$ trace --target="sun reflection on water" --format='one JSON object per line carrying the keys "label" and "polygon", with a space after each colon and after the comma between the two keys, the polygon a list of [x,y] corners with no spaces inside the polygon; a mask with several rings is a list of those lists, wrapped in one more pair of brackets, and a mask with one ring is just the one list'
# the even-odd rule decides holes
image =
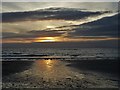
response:
{"label": "sun reflection on water", "polygon": [[56,80],[60,80],[69,76],[72,77],[73,75],[73,77],[77,75],[79,75],[77,77],[81,78],[82,76],[75,72],[73,73],[74,72],[70,70],[72,69],[66,66],[68,64],[62,61],[57,60],[53,60],[47,59],[49,60],[36,60],[33,65],[31,69],[33,74],[34,74],[35,77],[41,77],[46,80],[52,79]]}
{"label": "sun reflection on water", "polygon": [[49,67],[52,63],[52,60],[48,59],[50,60],[45,60],[45,62]]}
{"label": "sun reflection on water", "polygon": [[49,70],[47,69],[52,68],[54,67],[54,64],[55,66],[57,61],[48,59],[49,60],[39,60],[35,61],[35,65],[34,63],[36,69],[37,68]]}

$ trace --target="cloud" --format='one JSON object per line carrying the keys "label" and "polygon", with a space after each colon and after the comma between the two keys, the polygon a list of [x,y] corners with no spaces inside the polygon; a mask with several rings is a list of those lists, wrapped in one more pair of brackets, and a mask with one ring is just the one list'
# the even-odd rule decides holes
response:
{"label": "cloud", "polygon": [[[82,11],[78,9],[68,8],[52,8],[54,7],[50,8],[42,9],[34,11],[18,12],[3,13],[3,29],[7,29],[3,31],[3,41],[6,42],[17,42],[24,43],[21,41],[28,42],[34,42],[35,39],[40,38],[38,39],[45,37],[60,37],[61,40],[69,42],[72,41],[92,41],[109,40],[113,40],[117,39],[118,31],[118,27],[117,29],[118,24],[117,19],[118,19],[118,15],[114,15],[117,13],[112,13],[107,11],[103,12],[96,12]],[[14,28],[14,31],[10,31],[8,30],[13,30]]]}
{"label": "cloud", "polygon": [[15,12],[3,13],[2,16],[3,17],[2,21],[5,22],[14,22],[25,21],[29,21],[44,20],[55,20],[53,19],[58,20],[76,20],[81,19],[86,17],[100,15],[106,13],[110,13],[106,11],[104,12],[86,12],[71,8],[48,8],[46,9],[42,9],[35,11],[19,12]]}
{"label": "cloud", "polygon": [[2,32],[2,38],[9,38],[19,35],[17,33],[9,32]]}
{"label": "cloud", "polygon": [[31,30],[33,31],[29,31],[24,33],[20,33],[8,32],[4,32],[2,33],[3,37],[1,38],[5,39],[16,38],[24,38],[22,39],[27,38],[25,39],[29,38],[33,38],[32,39],[39,37],[54,37],[63,36],[61,35],[65,33],[62,31],[63,32],[59,31],[57,31],[51,30],[53,31],[39,30],[40,31],[36,30]]}
{"label": "cloud", "polygon": [[99,36],[114,37],[118,37],[119,32],[118,31],[118,25],[119,27],[118,19],[118,15],[120,15],[120,14],[117,15],[109,17],[106,17],[102,19],[95,21],[91,22],[76,26],[77,28],[74,29],[74,32],[73,32],[68,33],[72,36]]}

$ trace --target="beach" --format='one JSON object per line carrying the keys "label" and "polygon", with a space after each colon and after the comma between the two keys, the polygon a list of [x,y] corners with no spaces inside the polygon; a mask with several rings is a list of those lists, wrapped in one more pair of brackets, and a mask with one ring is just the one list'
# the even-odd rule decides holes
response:
{"label": "beach", "polygon": [[73,61],[65,60],[67,61],[61,60],[51,60],[47,59],[49,60],[44,60],[26,61],[2,61],[3,73],[2,82],[2,87],[5,88],[118,88],[118,80],[119,82],[118,73],[118,67],[119,61],[117,60],[77,60]]}
{"label": "beach", "polygon": [[118,24],[120,12],[118,8],[119,3],[117,2],[102,2],[80,2],[83,0],[78,0],[78,2],[75,0],[70,1],[68,0],[63,0],[52,2],[48,0],[48,2],[44,1],[36,2],[36,0],[22,0],[26,2],[21,2],[21,0],[17,2],[7,2],[3,0],[2,5],[1,13],[2,19],[1,41],[0,43],[1,47],[1,51],[0,55],[2,60],[0,61],[2,70],[1,71],[2,77],[1,85],[3,90],[21,90],[26,89],[30,90],[39,89],[37,90],[43,89],[54,90],[52,89],[75,90],[81,90],[88,89],[95,90],[99,89],[108,90],[119,90],[120,86],[119,71],[119,64],[120,66],[119,55],[120,51],[119,50],[120,45],[118,43],[120,39],[118,30],[119,22]]}

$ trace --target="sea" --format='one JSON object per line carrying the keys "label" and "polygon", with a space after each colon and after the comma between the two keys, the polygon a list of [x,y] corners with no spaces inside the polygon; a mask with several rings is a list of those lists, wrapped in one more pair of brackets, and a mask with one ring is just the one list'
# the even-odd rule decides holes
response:
{"label": "sea", "polygon": [[101,60],[105,59],[110,60],[117,59],[118,57],[118,53],[119,53],[117,48],[3,48],[2,51],[2,61],[10,61],[14,60],[19,61],[23,60],[27,61],[36,60],[49,60],[47,59],[52,60]]}

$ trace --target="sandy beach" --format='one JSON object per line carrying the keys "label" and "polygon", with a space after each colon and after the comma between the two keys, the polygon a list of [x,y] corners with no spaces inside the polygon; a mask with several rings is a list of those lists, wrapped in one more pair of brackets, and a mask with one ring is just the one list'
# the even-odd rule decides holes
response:
{"label": "sandy beach", "polygon": [[90,61],[86,60],[82,61],[69,61],[51,60],[37,60],[35,61],[3,61],[3,80],[2,87],[5,88],[118,88],[118,76],[117,72],[118,68],[118,60],[112,60],[108,61],[103,60],[99,61]]}
{"label": "sandy beach", "polygon": [[89,89],[94,90],[100,89],[107,90],[120,90],[119,65],[120,65],[119,54],[120,53],[119,48],[120,47],[119,43],[120,39],[119,34],[120,34],[119,30],[120,22],[119,24],[120,9],[118,9],[120,4],[118,0],[113,0],[113,2],[106,0],[95,1],[73,0],[53,0],[19,0],[4,0],[0,2],[2,2],[0,15],[2,16],[1,25],[2,25],[1,32],[1,40],[0,38],[1,51],[0,55],[2,60],[0,61],[2,70],[1,71],[2,77],[1,75],[2,81],[0,82],[0,86],[2,86],[2,90],[22,90],[26,89],[31,90],[38,89],[36,90],[46,89],[51,90],[55,89],[72,90],[85,90]]}

